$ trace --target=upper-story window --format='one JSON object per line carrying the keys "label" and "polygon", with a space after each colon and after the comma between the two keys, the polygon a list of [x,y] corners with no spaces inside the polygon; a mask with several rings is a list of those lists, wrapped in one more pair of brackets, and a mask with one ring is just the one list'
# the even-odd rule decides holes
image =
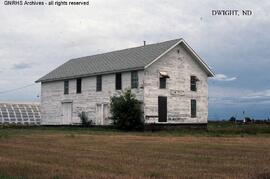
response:
{"label": "upper-story window", "polygon": [[65,80],[64,83],[64,94],[69,94],[69,80]]}
{"label": "upper-story window", "polygon": [[160,75],[159,81],[159,85],[160,89],[166,89],[167,78],[169,78],[168,74],[166,73],[168,72],[160,72],[159,77]]}
{"label": "upper-story window", "polygon": [[190,90],[193,91],[197,91],[197,83],[196,85],[197,81],[198,81],[196,76],[191,76],[190,81]]}
{"label": "upper-story window", "polygon": [[102,91],[102,77],[103,76],[100,75],[96,76],[96,91]]}
{"label": "upper-story window", "polygon": [[197,107],[196,100],[192,99],[191,102],[191,118],[196,118],[197,114],[197,108],[196,110]]}
{"label": "upper-story window", "polygon": [[77,93],[81,93],[82,85],[82,79],[80,78],[79,77],[76,81],[76,89]]}
{"label": "upper-story window", "polygon": [[131,74],[131,88],[133,89],[134,88],[138,88],[138,72],[136,71],[132,71]]}
{"label": "upper-story window", "polygon": [[160,87],[160,89],[166,89],[166,78],[162,77],[160,77],[159,81]]}
{"label": "upper-story window", "polygon": [[122,88],[122,77],[121,73],[116,73],[116,90],[121,90]]}

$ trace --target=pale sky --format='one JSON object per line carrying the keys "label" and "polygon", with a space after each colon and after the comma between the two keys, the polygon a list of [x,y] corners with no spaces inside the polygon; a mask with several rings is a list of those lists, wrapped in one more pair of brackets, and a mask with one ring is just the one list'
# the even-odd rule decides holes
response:
{"label": "pale sky", "polygon": [[[154,43],[179,38],[183,38],[198,53],[217,75],[214,79],[209,79],[209,119],[226,119],[233,115],[241,116],[243,109],[250,117],[261,118],[270,118],[270,76],[268,72],[270,65],[270,18],[269,14],[270,1],[264,0],[259,1],[243,0],[234,1],[230,0],[217,1],[213,0],[177,0],[135,0],[92,0],[89,7],[60,7],[36,6],[32,7],[18,6],[4,6],[3,0],[0,5],[0,65],[0,100],[23,101],[35,101],[40,99],[36,96],[40,94],[40,84],[34,84],[34,81],[70,59],[115,50],[142,45],[144,40],[148,43]],[[235,9],[242,10],[249,9],[253,11],[253,16],[212,16],[212,11],[217,9]],[[23,87],[28,85],[33,85],[22,89],[7,92],[7,90]]]}

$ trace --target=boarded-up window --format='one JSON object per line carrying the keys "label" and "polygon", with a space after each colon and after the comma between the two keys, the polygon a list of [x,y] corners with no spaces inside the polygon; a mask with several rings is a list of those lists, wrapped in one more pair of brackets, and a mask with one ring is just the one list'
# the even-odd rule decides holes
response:
{"label": "boarded-up window", "polygon": [[131,74],[131,88],[138,88],[138,72],[136,71],[132,71]]}
{"label": "boarded-up window", "polygon": [[196,101],[197,100],[191,100],[191,117],[194,118],[197,116],[197,110],[196,107],[197,109]]}
{"label": "boarded-up window", "polygon": [[160,77],[160,89],[165,89],[166,87],[166,78],[164,77]]}
{"label": "boarded-up window", "polygon": [[121,73],[116,73],[116,90],[121,90],[122,88],[122,82]]}
{"label": "boarded-up window", "polygon": [[82,79],[80,78],[78,78],[76,84],[77,82],[77,93],[81,93],[82,83]]}
{"label": "boarded-up window", "polygon": [[96,91],[102,91],[102,76],[100,75],[99,74],[96,78]]}
{"label": "boarded-up window", "polygon": [[69,82],[70,81],[66,80],[64,82],[64,94],[69,94]]}
{"label": "boarded-up window", "polygon": [[196,83],[197,81],[197,77],[195,76],[191,76],[190,81],[190,90],[193,91],[197,91],[197,87]]}

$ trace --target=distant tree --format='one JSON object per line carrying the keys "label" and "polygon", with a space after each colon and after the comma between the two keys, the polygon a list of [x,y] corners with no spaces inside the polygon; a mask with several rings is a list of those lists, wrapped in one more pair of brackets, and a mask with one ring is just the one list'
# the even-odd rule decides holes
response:
{"label": "distant tree", "polygon": [[231,122],[235,122],[236,120],[237,119],[233,116],[228,120]]}
{"label": "distant tree", "polygon": [[115,96],[111,97],[111,101],[110,106],[111,106],[110,110],[112,115],[112,121],[116,128],[124,130],[138,130],[143,128],[144,124],[144,123],[141,118],[142,114],[141,107],[140,103],[136,98],[134,94],[133,95],[130,89],[129,89],[125,91],[119,96]]}

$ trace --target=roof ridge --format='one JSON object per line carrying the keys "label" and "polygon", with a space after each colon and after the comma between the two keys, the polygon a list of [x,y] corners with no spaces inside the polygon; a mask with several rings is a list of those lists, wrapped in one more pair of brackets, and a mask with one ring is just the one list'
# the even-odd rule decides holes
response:
{"label": "roof ridge", "polygon": [[174,39],[161,42],[149,44],[140,46],[127,48],[123,49],[116,50],[103,53],[96,54],[92,55],[84,56],[76,58],[73,58],[67,61],[67,62],[75,60],[90,60],[88,59],[84,59],[86,58],[93,57],[101,55],[105,55],[111,53],[119,52],[127,50],[135,49],[137,48],[141,48],[154,45],[165,43],[173,41],[177,41],[177,42],[183,39],[181,38],[177,38],[179,39]]}

